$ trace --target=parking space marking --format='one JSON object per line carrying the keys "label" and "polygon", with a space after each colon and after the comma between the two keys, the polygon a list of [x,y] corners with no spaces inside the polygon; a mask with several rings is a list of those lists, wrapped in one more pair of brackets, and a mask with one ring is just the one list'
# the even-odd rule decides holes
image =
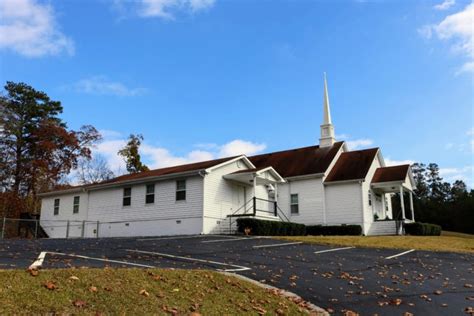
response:
{"label": "parking space marking", "polygon": [[218,271],[229,272],[235,272],[251,270],[251,268],[238,265],[219,262],[208,260],[189,257],[186,257],[168,254],[162,253],[145,251],[139,250],[128,249],[125,251],[147,254],[155,255],[165,257],[176,259],[179,259],[191,261],[201,262],[215,265],[224,266],[234,267],[234,269],[217,269]]}
{"label": "parking space marking", "polygon": [[201,242],[203,243],[207,243],[224,242],[234,241],[247,240],[252,240],[266,238],[264,237],[247,237],[243,238],[239,238],[227,239],[211,240],[207,240]]}
{"label": "parking space marking", "polygon": [[173,236],[168,237],[164,237],[148,238],[142,238],[136,240],[138,241],[143,241],[162,240],[171,240],[186,239],[199,238],[212,237],[231,238],[235,238],[235,236],[217,235],[195,235],[191,236],[181,236],[171,237]]}
{"label": "parking space marking", "polygon": [[344,247],[342,248],[335,248],[323,250],[315,252],[313,253],[317,254],[329,252],[344,250],[356,248],[354,247]]}
{"label": "parking space marking", "polygon": [[301,244],[303,242],[292,242],[288,243],[273,244],[265,245],[260,245],[254,246],[252,247],[256,249],[259,248],[276,247],[285,246]]}
{"label": "parking space marking", "polygon": [[[45,255],[48,254],[64,256],[72,257],[89,260],[99,261],[111,263],[116,263],[120,264],[133,266],[147,268],[155,268],[157,267],[143,264],[128,262],[116,260],[100,258],[85,256],[84,255],[70,254],[55,252],[41,252],[39,257],[38,258],[30,267],[32,270],[32,266],[36,263],[40,263],[41,264],[35,266],[35,268],[39,268],[42,266],[44,259]],[[39,260],[42,254],[43,256],[41,261],[39,261]]]}
{"label": "parking space marking", "polygon": [[387,257],[384,259],[391,259],[407,254],[412,252],[416,250],[415,249],[411,249],[411,250],[406,251],[398,254]]}
{"label": "parking space marking", "polygon": [[44,260],[47,252],[40,252],[40,254],[36,260],[29,266],[29,269],[36,269],[42,266]]}

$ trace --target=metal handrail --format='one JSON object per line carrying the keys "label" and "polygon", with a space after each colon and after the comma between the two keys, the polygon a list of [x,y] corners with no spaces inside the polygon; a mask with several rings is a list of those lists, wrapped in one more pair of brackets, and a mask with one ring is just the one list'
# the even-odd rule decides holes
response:
{"label": "metal handrail", "polygon": [[[226,216],[228,217],[232,217],[243,208],[245,208],[247,204],[253,200],[253,198],[250,199],[241,206],[233,213],[229,215]],[[248,211],[246,210],[245,210],[244,214]]]}
{"label": "metal handrail", "polygon": [[277,203],[277,208],[280,212],[276,213],[279,215],[280,219],[282,219],[283,221],[283,219],[280,215],[280,213],[282,214],[287,222],[291,222],[290,221],[283,211],[279,206]]}

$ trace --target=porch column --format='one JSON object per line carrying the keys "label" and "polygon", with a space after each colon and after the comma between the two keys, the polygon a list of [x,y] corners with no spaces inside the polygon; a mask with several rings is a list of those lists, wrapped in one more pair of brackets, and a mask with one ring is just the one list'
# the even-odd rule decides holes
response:
{"label": "porch column", "polygon": [[253,179],[253,195],[256,199],[256,183],[257,179],[255,175]]}
{"label": "porch column", "polygon": [[414,214],[413,198],[413,194],[411,190],[409,193],[410,193],[409,195],[410,199],[410,203],[411,217],[412,220],[415,221]]}
{"label": "porch column", "polygon": [[400,199],[402,214],[402,219],[405,220],[406,218],[405,213],[404,196],[403,191],[403,187],[401,184],[400,189]]}
{"label": "porch column", "polygon": [[382,203],[382,214],[384,215],[382,219],[381,217],[382,220],[386,218],[387,214],[386,215],[385,199],[385,193],[383,193],[382,195],[381,193]]}

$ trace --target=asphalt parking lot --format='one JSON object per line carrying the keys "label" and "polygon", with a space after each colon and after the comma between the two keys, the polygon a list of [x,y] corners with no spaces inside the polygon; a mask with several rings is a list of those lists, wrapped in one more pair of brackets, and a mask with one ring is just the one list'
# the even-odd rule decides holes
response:
{"label": "asphalt parking lot", "polygon": [[341,314],[347,309],[366,315],[403,315],[407,312],[417,315],[463,315],[468,307],[474,306],[474,255],[420,251],[407,252],[394,249],[372,249],[293,243],[267,238],[207,235],[209,236],[194,236],[143,238],[8,240],[0,242],[0,269],[26,269],[33,264],[45,269],[71,267],[129,267],[144,268],[148,267],[221,270],[240,274],[271,285],[291,291],[334,314]]}

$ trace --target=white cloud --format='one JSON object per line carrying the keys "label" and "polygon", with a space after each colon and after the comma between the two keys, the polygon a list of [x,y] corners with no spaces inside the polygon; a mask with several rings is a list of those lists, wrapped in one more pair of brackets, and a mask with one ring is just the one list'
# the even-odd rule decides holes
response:
{"label": "white cloud", "polygon": [[455,5],[455,0],[444,0],[443,2],[439,4],[434,6],[433,8],[436,10],[446,10],[450,8],[454,5]]}
{"label": "white cloud", "polygon": [[468,187],[473,188],[474,186],[474,166],[464,166],[466,167],[456,168],[440,168],[439,171],[440,175],[443,179],[444,181],[452,183],[457,180],[461,180],[465,182],[468,186]]}
{"label": "white cloud", "polygon": [[202,10],[209,8],[213,6],[215,2],[215,0],[189,0],[189,6],[190,6],[192,11],[194,12]]}
{"label": "white cloud", "polygon": [[388,158],[384,158],[384,159],[386,166],[403,165],[407,164],[411,165],[416,161],[410,160],[394,160],[387,157]]}
{"label": "white cloud", "polygon": [[[167,149],[162,147],[152,145],[146,142],[143,143],[140,150],[143,162],[153,169],[215,159],[217,158],[226,157],[244,154],[251,155],[259,153],[266,148],[265,144],[251,142],[237,139],[221,145],[213,144],[198,144],[193,147],[206,147],[206,149],[195,149],[183,155],[175,155]],[[117,154],[119,150],[125,146],[127,139],[119,132],[108,130],[100,130],[104,140],[93,149],[93,153],[102,155],[107,161],[110,168],[117,174],[123,173],[126,168],[122,157]]]}
{"label": "white cloud", "polygon": [[65,88],[76,92],[89,94],[104,95],[127,96],[135,96],[142,95],[146,92],[146,88],[131,88],[122,83],[109,80],[106,76],[93,76],[88,78],[82,79],[72,84],[65,86]]}
{"label": "white cloud", "polygon": [[438,24],[426,25],[418,29],[418,33],[422,36],[428,39],[432,37],[432,34],[436,34],[439,39],[450,43],[453,52],[469,59],[457,70],[456,74],[467,73],[474,73],[474,29],[473,25],[474,17],[474,2],[465,7],[462,11],[447,16]]}
{"label": "white cloud", "polygon": [[370,146],[375,142],[371,139],[366,138],[356,139],[352,139],[351,135],[345,134],[339,134],[334,136],[337,140],[341,140],[345,141],[347,146],[349,150],[355,150],[360,149],[364,147]]}
{"label": "white cloud", "polygon": [[242,140],[234,140],[220,147],[219,156],[222,157],[234,156],[243,154],[248,155],[253,155],[262,151],[266,148],[266,144],[260,144]]}
{"label": "white cloud", "polygon": [[193,14],[211,8],[215,4],[215,0],[138,0],[136,1],[114,0],[114,7],[119,10],[123,14],[128,14],[129,12],[133,12],[141,17],[148,18],[156,17],[168,20],[173,20],[176,14],[183,12],[191,13]]}
{"label": "white cloud", "polygon": [[74,44],[72,40],[61,32],[57,24],[54,11],[51,5],[37,3],[35,0],[0,0],[0,48],[5,49],[9,49],[27,57],[38,57],[48,55],[58,55],[64,52],[70,55],[74,55]]}
{"label": "white cloud", "polygon": [[104,140],[96,146],[96,147],[93,151],[94,154],[97,153],[103,156],[107,161],[109,166],[115,174],[119,174],[125,170],[125,164],[122,158],[118,155],[118,151],[126,145],[126,139],[112,140],[107,139],[106,140],[104,136]]}
{"label": "white cloud", "polygon": [[346,143],[348,147],[349,150],[354,150],[363,148],[371,145],[374,143],[373,140],[369,139],[356,139],[354,140],[347,140]]}

